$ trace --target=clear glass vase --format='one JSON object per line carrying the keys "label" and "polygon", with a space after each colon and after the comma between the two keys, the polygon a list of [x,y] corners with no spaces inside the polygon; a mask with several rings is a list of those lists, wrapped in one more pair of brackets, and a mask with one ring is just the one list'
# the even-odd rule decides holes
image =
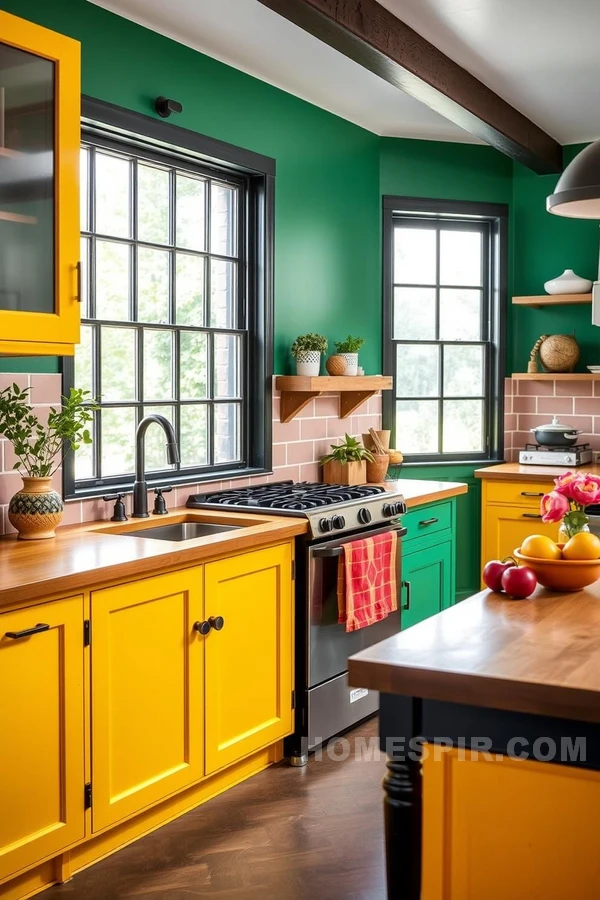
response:
{"label": "clear glass vase", "polygon": [[575,534],[581,532],[589,532],[590,530],[588,523],[580,526],[572,527],[569,528],[563,521],[559,528],[559,543],[566,543]]}

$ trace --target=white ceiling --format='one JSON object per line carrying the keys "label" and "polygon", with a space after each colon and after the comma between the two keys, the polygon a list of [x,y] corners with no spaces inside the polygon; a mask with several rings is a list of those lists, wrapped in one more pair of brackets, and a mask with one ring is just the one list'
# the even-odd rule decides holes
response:
{"label": "white ceiling", "polygon": [[[600,136],[600,107],[598,103],[600,11],[600,0],[379,0],[387,8],[480,79],[563,144],[591,140]],[[255,0],[89,0],[303,98],[381,135],[457,141],[474,141],[473,137],[416,101],[306,33]]]}

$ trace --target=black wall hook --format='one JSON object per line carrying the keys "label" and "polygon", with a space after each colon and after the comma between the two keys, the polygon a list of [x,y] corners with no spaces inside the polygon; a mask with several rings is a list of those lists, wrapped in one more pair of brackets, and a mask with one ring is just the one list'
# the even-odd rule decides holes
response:
{"label": "black wall hook", "polygon": [[161,117],[165,118],[169,117],[172,113],[181,113],[183,109],[182,104],[172,99],[169,99],[163,96],[158,96],[155,101],[155,110]]}

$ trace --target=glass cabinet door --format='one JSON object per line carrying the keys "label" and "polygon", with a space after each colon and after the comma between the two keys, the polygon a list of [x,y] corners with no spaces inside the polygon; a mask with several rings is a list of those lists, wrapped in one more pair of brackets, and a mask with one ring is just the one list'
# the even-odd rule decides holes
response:
{"label": "glass cabinet door", "polygon": [[0,309],[6,310],[51,313],[55,312],[54,287],[54,135],[55,107],[54,94],[55,62],[0,42]]}
{"label": "glass cabinet door", "polygon": [[80,44],[71,38],[0,10],[0,355],[72,355],[79,340],[79,162],[81,101],[80,86]]}

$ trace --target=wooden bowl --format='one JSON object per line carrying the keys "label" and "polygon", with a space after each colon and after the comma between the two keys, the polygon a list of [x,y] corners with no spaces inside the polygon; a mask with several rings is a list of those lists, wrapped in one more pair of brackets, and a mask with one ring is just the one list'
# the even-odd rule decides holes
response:
{"label": "wooden bowl", "polygon": [[[533,570],[539,583],[550,590],[567,592],[578,591],[594,583],[600,576],[600,560],[549,560],[530,557],[521,553],[519,549],[515,549],[513,554],[519,565],[526,566]],[[565,544],[557,544],[562,549]]]}

